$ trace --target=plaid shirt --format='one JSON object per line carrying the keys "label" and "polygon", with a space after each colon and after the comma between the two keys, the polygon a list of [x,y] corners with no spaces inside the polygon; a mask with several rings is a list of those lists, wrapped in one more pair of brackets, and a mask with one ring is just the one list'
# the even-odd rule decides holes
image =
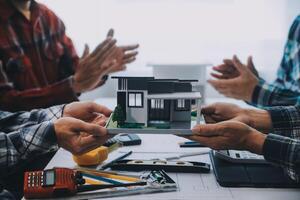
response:
{"label": "plaid shirt", "polygon": [[268,134],[264,144],[263,150],[263,154],[266,160],[279,165],[286,169],[289,176],[295,181],[300,182],[300,106],[287,106],[283,107],[273,107],[268,110],[270,114],[272,120],[273,128],[273,134]]}
{"label": "plaid shirt", "polygon": [[30,112],[21,112],[13,113],[0,111],[0,177],[15,172],[18,166],[23,160],[27,160],[37,155],[49,152],[51,150],[57,150],[58,146],[57,146],[54,128],[52,121],[61,117],[62,115],[63,106],[56,106],[46,109],[34,110]]}
{"label": "plaid shirt", "polygon": [[277,78],[273,84],[269,84],[261,78],[259,83],[254,90],[252,98],[251,104],[260,107],[269,106],[292,105],[296,105],[300,104],[300,41],[300,14],[294,21],[292,25],[288,36],[288,40],[285,46],[284,53],[281,63],[277,73]]}
{"label": "plaid shirt", "polygon": [[65,27],[62,21],[51,11],[47,7],[32,0],[30,9],[32,18],[28,20],[11,4],[11,0],[0,0],[0,60],[3,64],[3,69],[0,69],[0,110],[12,111],[29,110],[36,108],[44,108],[55,105],[71,102],[78,99],[71,86],[71,78],[78,63],[79,59],[71,41],[65,34]]}

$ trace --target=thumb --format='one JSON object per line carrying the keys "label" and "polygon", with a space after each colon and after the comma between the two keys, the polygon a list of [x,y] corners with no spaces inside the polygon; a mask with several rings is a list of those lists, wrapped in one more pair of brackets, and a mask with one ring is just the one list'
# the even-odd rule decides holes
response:
{"label": "thumb", "polygon": [[85,45],[82,57],[81,56],[82,59],[87,57],[88,56],[90,52],[89,47],[86,43]]}
{"label": "thumb", "polygon": [[203,106],[201,109],[201,113],[205,115],[206,114],[214,114],[216,109],[215,105],[209,105],[207,106]]}
{"label": "thumb", "polygon": [[110,38],[114,37],[114,29],[111,28],[111,30],[110,28],[107,34],[107,38],[112,37]]}
{"label": "thumb", "polygon": [[250,69],[251,72],[257,76],[258,76],[258,73],[253,62],[253,60],[252,56],[249,56],[247,61],[247,65],[248,69]]}
{"label": "thumb", "polygon": [[241,62],[236,55],[234,55],[232,61],[237,70],[241,73],[245,71],[245,67]]}

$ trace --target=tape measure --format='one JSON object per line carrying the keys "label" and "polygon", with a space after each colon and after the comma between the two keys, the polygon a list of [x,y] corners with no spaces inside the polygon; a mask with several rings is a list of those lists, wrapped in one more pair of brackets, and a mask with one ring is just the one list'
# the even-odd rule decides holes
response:
{"label": "tape measure", "polygon": [[81,155],[73,155],[73,160],[80,166],[87,166],[98,165],[100,164],[108,158],[108,154],[113,151],[120,147],[120,144],[118,143],[115,144],[110,146],[111,147],[102,146],[95,149],[91,151]]}

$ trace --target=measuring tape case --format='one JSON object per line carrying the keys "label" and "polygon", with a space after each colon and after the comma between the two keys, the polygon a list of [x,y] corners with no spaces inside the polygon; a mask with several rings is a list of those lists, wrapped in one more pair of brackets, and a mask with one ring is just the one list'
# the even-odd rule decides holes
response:
{"label": "measuring tape case", "polygon": [[114,170],[133,171],[154,170],[164,170],[167,172],[174,172],[193,173],[209,173],[210,171],[210,165],[206,163],[200,162],[177,161],[173,161],[153,160],[121,160],[111,164],[110,168]]}

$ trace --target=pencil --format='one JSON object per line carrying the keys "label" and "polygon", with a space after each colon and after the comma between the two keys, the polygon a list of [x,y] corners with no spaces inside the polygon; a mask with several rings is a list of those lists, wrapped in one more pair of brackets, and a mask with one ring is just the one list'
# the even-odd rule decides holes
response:
{"label": "pencil", "polygon": [[90,185],[95,185],[104,184],[104,182],[97,180],[97,181],[90,179],[85,179],[85,183],[92,184]]}
{"label": "pencil", "polygon": [[83,176],[85,176],[89,178],[95,179],[103,182],[114,184],[121,184],[121,182],[106,178],[98,176],[97,176],[90,174],[83,173]]}
{"label": "pencil", "polygon": [[141,180],[138,178],[126,176],[118,175],[104,173],[100,172],[84,171],[85,173],[89,173],[95,175],[101,176],[103,177],[115,179],[127,181],[132,182],[136,182]]}

